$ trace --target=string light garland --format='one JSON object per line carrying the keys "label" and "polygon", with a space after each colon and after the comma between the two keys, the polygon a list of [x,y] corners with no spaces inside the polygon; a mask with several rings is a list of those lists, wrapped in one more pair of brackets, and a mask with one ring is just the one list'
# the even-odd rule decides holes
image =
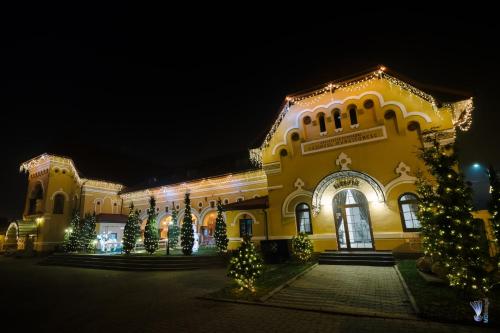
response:
{"label": "string light garland", "polygon": [[[259,149],[251,149],[249,153],[251,161],[258,165],[262,166],[262,150],[269,146],[271,140],[285,116],[289,111],[292,105],[307,106],[317,103],[327,94],[332,94],[337,90],[352,91],[362,89],[368,87],[370,83],[376,80],[384,79],[388,81],[390,85],[394,85],[407,92],[418,97],[431,104],[434,111],[438,117],[441,117],[440,109],[435,98],[419,89],[386,73],[387,68],[381,65],[378,69],[370,73],[359,79],[338,83],[330,83],[308,94],[297,96],[286,96],[286,102]],[[442,106],[450,108],[455,118],[454,125],[463,131],[467,131],[470,127],[471,121],[471,115],[473,108],[472,98],[462,102],[449,103]]]}

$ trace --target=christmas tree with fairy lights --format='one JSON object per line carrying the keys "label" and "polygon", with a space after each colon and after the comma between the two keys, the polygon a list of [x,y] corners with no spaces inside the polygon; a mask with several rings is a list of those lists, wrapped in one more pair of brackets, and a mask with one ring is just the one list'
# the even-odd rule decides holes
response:
{"label": "christmas tree with fairy lights", "polygon": [[134,250],[137,240],[137,228],[138,224],[136,212],[134,210],[134,206],[132,202],[129,207],[129,212],[128,216],[127,221],[124,228],[123,245],[123,250],[126,254],[130,254]]}
{"label": "christmas tree with fairy lights", "polygon": [[150,206],[147,212],[148,217],[144,233],[144,245],[145,249],[149,254],[153,254],[157,250],[159,246],[159,237],[157,225],[156,220],[157,215],[156,210],[156,202],[153,196],[151,196],[150,201]]}
{"label": "christmas tree with fairy lights", "polygon": [[185,204],[185,208],[183,221],[181,229],[181,243],[182,251],[184,255],[191,255],[193,250],[194,240],[193,221],[191,211],[190,201],[190,197],[189,193],[186,193],[184,202]]}
{"label": "christmas tree with fairy lights", "polygon": [[215,235],[214,233],[217,249],[219,253],[223,253],[227,252],[227,248],[229,240],[228,241],[226,224],[223,216],[223,212],[222,205],[220,197],[217,202],[217,216],[215,224]]}
{"label": "christmas tree with fairy lights", "polygon": [[179,241],[180,229],[178,223],[178,214],[177,210],[174,205],[174,203],[172,203],[172,207],[171,220],[168,226],[168,236],[169,242],[168,242],[171,249],[173,249],[177,246]]}
{"label": "christmas tree with fairy lights", "polygon": [[312,256],[313,252],[313,244],[306,233],[301,232],[296,236],[293,237],[291,242],[293,255],[301,262],[304,263],[310,260]]}
{"label": "christmas tree with fairy lights", "polygon": [[450,145],[442,146],[439,142],[435,131],[427,132],[434,135],[432,146],[421,149],[420,157],[435,180],[434,187],[430,182],[421,179],[418,185],[418,192],[420,196],[419,215],[423,231],[423,244],[425,253],[431,257],[434,262],[440,262],[448,272],[447,277],[451,286],[462,290],[471,295],[484,295],[489,292],[490,281],[484,269],[487,254],[481,251],[479,230],[483,230],[479,224],[483,222],[474,219],[471,213],[473,209],[472,200],[472,191],[465,183],[463,174],[458,171],[458,159],[454,147]]}
{"label": "christmas tree with fairy lights", "polygon": [[261,275],[263,271],[263,261],[260,255],[257,251],[254,244],[251,241],[251,236],[247,235],[243,237],[243,241],[236,253],[231,259],[228,269],[228,276],[234,279],[241,289],[245,289],[254,292],[255,290],[255,282]]}

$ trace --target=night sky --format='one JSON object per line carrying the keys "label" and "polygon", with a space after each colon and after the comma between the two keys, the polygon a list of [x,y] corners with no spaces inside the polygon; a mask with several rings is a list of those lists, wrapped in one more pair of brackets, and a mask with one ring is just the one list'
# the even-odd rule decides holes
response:
{"label": "night sky", "polygon": [[472,130],[459,136],[460,155],[463,167],[477,188],[484,189],[486,176],[481,170],[469,171],[472,162],[500,167],[498,94],[496,84],[499,73],[497,48],[499,27],[493,11],[472,9],[468,6],[444,13],[428,8],[414,8],[404,11],[363,8],[335,11],[320,7],[310,9],[294,8],[290,12],[264,15],[267,10],[246,8],[212,15],[200,8],[197,15],[189,7],[184,11],[171,8],[132,8],[122,4],[103,7],[34,6],[23,3],[18,7],[2,11],[0,50],[0,103],[2,119],[0,147],[3,157],[0,166],[0,218],[21,216],[27,182],[27,176],[19,173],[19,163],[45,152],[71,156],[84,177],[105,179],[134,185],[153,177],[163,177],[171,168],[202,163],[207,158],[240,152],[253,145],[272,124],[285,95],[382,64],[419,82],[473,92],[476,105]]}

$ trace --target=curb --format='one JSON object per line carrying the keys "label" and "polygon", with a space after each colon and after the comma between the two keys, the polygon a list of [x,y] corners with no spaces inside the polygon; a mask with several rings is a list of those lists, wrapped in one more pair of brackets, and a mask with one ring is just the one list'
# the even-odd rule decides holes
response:
{"label": "curb", "polygon": [[320,313],[332,314],[349,316],[356,317],[365,317],[387,319],[393,319],[406,320],[421,321],[420,317],[414,316],[410,316],[390,314],[381,312],[372,311],[360,311],[355,312],[347,310],[337,309],[330,309],[319,307],[296,306],[288,305],[280,305],[260,302],[239,300],[223,298],[217,298],[206,296],[201,296],[196,298],[211,301],[231,303],[250,305],[271,307],[276,308],[296,310]]}
{"label": "curb", "polygon": [[419,316],[421,314],[419,309],[413,296],[410,291],[396,264],[395,266],[393,266],[397,274],[400,281],[407,296],[416,315]]}
{"label": "curb", "polygon": [[298,278],[302,276],[317,266],[318,266],[318,263],[315,263],[303,271],[293,277],[281,285],[277,287],[271,291],[266,295],[262,296],[259,300],[260,302],[264,302],[267,300],[282,289],[288,286]]}

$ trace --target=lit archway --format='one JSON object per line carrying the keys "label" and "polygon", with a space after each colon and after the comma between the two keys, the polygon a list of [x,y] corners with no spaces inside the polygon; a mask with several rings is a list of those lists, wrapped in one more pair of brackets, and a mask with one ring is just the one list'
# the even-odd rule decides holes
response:
{"label": "lit archway", "polygon": [[215,224],[217,216],[217,212],[214,210],[215,211],[208,212],[204,217],[202,222],[200,226],[200,245],[210,245],[214,244]]}

